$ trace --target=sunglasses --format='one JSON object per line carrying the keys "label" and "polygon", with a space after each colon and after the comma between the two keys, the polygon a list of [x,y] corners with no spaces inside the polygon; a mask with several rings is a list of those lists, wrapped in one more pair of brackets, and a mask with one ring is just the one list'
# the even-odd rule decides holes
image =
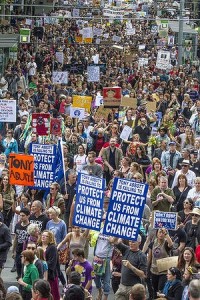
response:
{"label": "sunglasses", "polygon": [[36,248],[34,247],[27,247],[27,250],[36,250]]}
{"label": "sunglasses", "polygon": [[200,215],[196,214],[191,214],[192,217],[199,217]]}
{"label": "sunglasses", "polygon": [[189,167],[189,165],[182,165],[182,167]]}

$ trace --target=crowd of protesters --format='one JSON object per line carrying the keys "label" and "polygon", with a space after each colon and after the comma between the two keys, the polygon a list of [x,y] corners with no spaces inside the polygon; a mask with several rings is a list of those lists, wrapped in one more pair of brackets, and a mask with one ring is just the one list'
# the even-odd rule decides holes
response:
{"label": "crowd of protesters", "polygon": [[[192,53],[183,57],[183,65],[178,65],[178,53],[176,45],[168,45],[167,41],[160,43],[159,33],[152,29],[155,24],[156,11],[154,5],[149,4],[149,20],[142,18],[130,18],[111,21],[101,15],[87,19],[84,14],[81,21],[65,18],[65,12],[57,9],[50,15],[57,21],[46,25],[44,16],[40,18],[40,27],[33,21],[31,27],[31,44],[20,43],[16,60],[10,58],[0,80],[0,94],[2,99],[15,99],[17,104],[17,123],[0,123],[0,274],[6,264],[8,252],[11,247],[14,261],[12,272],[16,272],[18,287],[10,287],[6,293],[2,282],[0,286],[2,299],[49,299],[60,300],[61,295],[66,299],[92,299],[92,286],[94,282],[98,291],[97,300],[107,300],[112,288],[116,300],[133,299],[137,300],[152,299],[173,300],[200,299],[200,285],[199,281],[200,263],[200,90],[199,82],[200,76],[199,68],[191,62]],[[106,179],[106,184],[102,228],[106,217],[114,178],[118,177],[148,184],[148,192],[139,235],[136,241],[118,239],[103,234],[103,228],[98,233],[74,226],[72,222],[76,195],[77,172],[84,172],[91,175]],[[50,185],[48,195],[42,190],[20,186],[11,186],[9,182],[9,168],[8,161],[10,153],[23,153],[30,154],[30,143],[56,143],[59,137],[50,134],[44,138],[35,133],[31,125],[31,117],[33,112],[40,113],[50,113],[51,117],[60,119],[62,123],[62,141],[65,169],[64,177]],[[129,107],[111,107],[107,114],[98,112],[99,108],[96,104],[96,96],[102,94],[103,87],[121,87],[121,96],[132,98],[137,104]],[[90,112],[82,119],[77,121],[69,115],[74,95],[89,96],[93,99]],[[169,232],[165,228],[153,229],[153,211],[170,212],[177,212],[177,229]],[[77,42],[77,38],[84,27],[91,25],[97,29],[91,44]],[[101,66],[99,82],[88,82],[87,66],[95,63],[95,56]],[[156,67],[157,54],[160,48],[170,52],[170,59],[168,68],[164,70]],[[11,18],[11,25],[2,29],[17,33],[21,27],[28,27],[25,19],[19,16]],[[171,256],[178,256],[178,261],[176,265],[160,272],[157,265],[157,261]],[[54,84],[52,80],[52,71],[68,71],[68,83]],[[131,133],[125,141],[119,137],[125,125],[131,127]],[[100,275],[95,269],[95,264],[104,265],[104,272]],[[63,62],[58,62],[55,54],[59,51],[63,53]],[[94,247],[93,263],[88,258],[90,247]],[[135,28],[135,35],[126,35],[127,28]],[[148,63],[144,65],[139,64],[139,58],[148,58]],[[135,11],[141,11],[142,4],[135,4]],[[61,271],[60,264],[65,264],[66,275]],[[118,36],[119,44],[113,42],[112,36]],[[63,296],[60,291],[59,282],[63,287]],[[149,109],[149,104],[154,104],[155,109]],[[168,34],[175,36],[170,27]],[[11,232],[15,236],[12,242]],[[36,34],[34,28],[38,29]]]}

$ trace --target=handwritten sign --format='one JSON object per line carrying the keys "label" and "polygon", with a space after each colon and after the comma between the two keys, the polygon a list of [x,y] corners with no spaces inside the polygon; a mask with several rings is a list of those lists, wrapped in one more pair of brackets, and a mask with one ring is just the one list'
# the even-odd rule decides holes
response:
{"label": "handwritten sign", "polygon": [[103,92],[104,106],[107,107],[119,107],[121,103],[121,88],[119,87],[105,87],[103,88]]}
{"label": "handwritten sign", "polygon": [[32,186],[34,185],[34,179],[33,175],[34,171],[34,158],[32,155],[16,154],[11,153],[9,156],[9,181],[11,185],[15,185]]}
{"label": "handwritten sign", "polygon": [[73,102],[72,106],[75,107],[84,108],[86,112],[88,112],[89,114],[91,106],[92,98],[91,96],[84,96],[74,95],[73,98]]}
{"label": "handwritten sign", "polygon": [[16,122],[16,100],[14,100],[0,99],[0,122]]}

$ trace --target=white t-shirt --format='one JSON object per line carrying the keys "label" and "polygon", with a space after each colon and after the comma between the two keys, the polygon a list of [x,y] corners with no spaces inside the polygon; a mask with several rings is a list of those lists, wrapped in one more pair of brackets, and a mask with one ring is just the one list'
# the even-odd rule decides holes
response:
{"label": "white t-shirt", "polygon": [[28,72],[29,76],[33,76],[36,75],[37,64],[34,62],[30,62],[27,64]]}
{"label": "white t-shirt", "polygon": [[76,166],[76,171],[77,173],[83,169],[83,166],[84,168],[87,164],[87,155],[85,154],[83,155],[75,155],[74,158],[74,162]]}

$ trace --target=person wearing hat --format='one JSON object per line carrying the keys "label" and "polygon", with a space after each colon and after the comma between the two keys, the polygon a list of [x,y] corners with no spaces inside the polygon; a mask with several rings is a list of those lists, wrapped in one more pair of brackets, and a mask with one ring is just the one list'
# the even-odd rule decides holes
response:
{"label": "person wearing hat", "polygon": [[198,207],[194,207],[190,214],[192,218],[192,219],[187,222],[184,228],[186,233],[187,237],[186,247],[190,247],[194,249],[194,252],[200,241],[200,208]]}
{"label": "person wearing hat", "polygon": [[190,157],[190,150],[187,148],[183,148],[181,152],[182,157],[179,159],[178,163],[178,167],[179,171],[181,168],[181,164],[183,160],[189,160],[191,164]]}
{"label": "person wearing hat", "polygon": [[11,286],[7,288],[7,295],[13,293],[19,293],[19,288],[16,286]]}
{"label": "person wearing hat", "polygon": [[5,263],[6,263],[7,257],[8,252],[12,244],[11,234],[9,228],[4,224],[4,220],[3,215],[0,211],[0,276],[1,274],[1,273]]}
{"label": "person wearing hat", "polygon": [[200,175],[200,162],[198,158],[198,150],[194,149],[193,150],[192,149],[190,153],[191,161],[191,166],[190,170],[192,170],[196,175],[198,178]]}
{"label": "person wearing hat", "polygon": [[184,174],[185,175],[187,179],[188,185],[192,186],[194,185],[194,181],[196,177],[196,174],[192,171],[190,169],[190,161],[188,160],[183,160],[181,164],[180,163],[181,167],[181,170],[179,170],[175,172],[175,176],[172,184],[172,188],[177,185],[178,181],[178,177],[180,174]]}
{"label": "person wearing hat", "polygon": [[164,170],[167,172],[168,176],[169,187],[172,184],[174,177],[178,164],[179,159],[181,158],[181,154],[180,152],[176,150],[176,142],[172,141],[170,141],[169,144],[169,150],[162,153],[161,160],[162,165]]}

